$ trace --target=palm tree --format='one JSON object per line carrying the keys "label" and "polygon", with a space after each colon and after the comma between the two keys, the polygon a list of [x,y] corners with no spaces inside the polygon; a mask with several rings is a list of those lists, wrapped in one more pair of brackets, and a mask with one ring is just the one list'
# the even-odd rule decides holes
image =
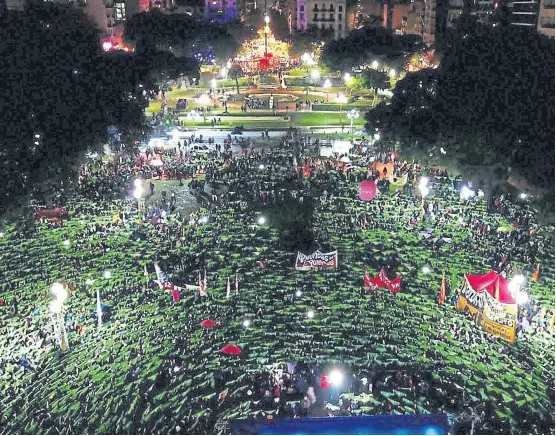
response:
{"label": "palm tree", "polygon": [[228,77],[235,79],[236,85],[237,94],[239,94],[239,78],[243,76],[244,74],[243,70],[242,69],[239,65],[233,65],[230,69],[228,73]]}

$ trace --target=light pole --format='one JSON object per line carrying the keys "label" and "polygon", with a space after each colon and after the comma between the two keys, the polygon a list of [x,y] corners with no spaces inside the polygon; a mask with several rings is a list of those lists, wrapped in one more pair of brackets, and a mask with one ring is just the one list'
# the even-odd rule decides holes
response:
{"label": "light pole", "polygon": [[270,33],[270,29],[269,25],[270,21],[270,17],[265,13],[264,19],[265,25],[264,31],[265,51],[265,59],[268,52],[268,34]]}
{"label": "light pole", "polygon": [[325,88],[327,99],[327,103],[329,100],[329,96],[328,91],[331,86],[331,83],[329,79],[326,79],[323,84],[323,87]]}
{"label": "light pole", "polygon": [[428,195],[430,191],[427,185],[428,185],[428,181],[429,181],[427,177],[424,177],[420,179],[419,187],[418,188],[422,197],[421,208],[420,216],[420,220],[423,218],[424,214],[424,209],[425,199],[427,195]]}
{"label": "light pole", "polygon": [[316,86],[316,83],[320,76],[320,74],[319,70],[315,69],[311,71],[311,77],[313,84],[313,86]]}
{"label": "light pole", "polygon": [[356,108],[352,108],[351,110],[347,111],[347,116],[350,120],[350,127],[352,138],[353,136],[353,126],[354,120],[359,118],[360,114],[359,110]]}
{"label": "light pole", "polygon": [[142,179],[137,178],[134,182],[135,189],[134,190],[133,195],[136,200],[137,200],[138,204],[138,212],[141,214],[143,210],[144,199],[143,198],[143,192]]}
{"label": "light pole", "polygon": [[350,81],[351,83],[351,77],[350,73],[345,73],[344,78],[344,82],[346,90],[345,92],[349,95],[349,90],[348,92]]}
{"label": "light pole", "polygon": [[52,315],[53,321],[55,320],[54,325],[56,335],[59,339],[61,352],[66,353],[69,349],[69,344],[66,331],[63,310],[63,305],[69,295],[61,283],[55,282],[51,288],[51,292],[53,299],[50,303],[49,307]]}
{"label": "light pole", "polygon": [[340,103],[340,124],[341,126],[342,118],[342,105],[347,103],[347,97],[343,94],[341,94],[337,97],[336,101],[339,105]]}

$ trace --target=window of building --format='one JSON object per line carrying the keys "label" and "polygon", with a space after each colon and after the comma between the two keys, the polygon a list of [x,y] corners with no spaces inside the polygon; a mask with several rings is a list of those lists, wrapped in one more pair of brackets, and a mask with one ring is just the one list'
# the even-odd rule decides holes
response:
{"label": "window of building", "polygon": [[332,21],[334,21],[334,14],[332,13],[329,14],[329,19]]}
{"label": "window of building", "polygon": [[300,15],[300,20],[304,20],[304,15],[302,12]]}
{"label": "window of building", "polygon": [[313,21],[317,22],[318,20],[318,14],[314,14],[314,16]]}
{"label": "window of building", "polygon": [[339,5],[338,10],[339,12],[343,12],[343,6],[341,5]]}
{"label": "window of building", "polygon": [[342,31],[342,24],[339,24],[338,26],[338,30],[341,31]]}
{"label": "window of building", "polygon": [[332,11],[334,10],[334,6],[331,2],[329,10]]}
{"label": "window of building", "polygon": [[342,16],[341,12],[338,16],[338,19],[341,20],[342,20]]}
{"label": "window of building", "polygon": [[333,30],[333,25],[331,24],[329,24],[328,28],[329,30]]}
{"label": "window of building", "polygon": [[116,21],[120,22],[121,21],[125,21],[125,4],[123,3],[116,3],[115,6],[115,17]]}
{"label": "window of building", "polygon": [[300,7],[300,11],[303,12],[304,12],[304,5],[301,5]]}

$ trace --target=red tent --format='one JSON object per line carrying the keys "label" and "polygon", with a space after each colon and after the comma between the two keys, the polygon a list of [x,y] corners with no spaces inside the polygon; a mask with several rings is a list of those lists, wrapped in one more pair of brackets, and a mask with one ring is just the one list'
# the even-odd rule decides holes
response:
{"label": "red tent", "polygon": [[214,321],[210,320],[204,320],[199,324],[203,327],[213,327],[217,325],[218,324]]}
{"label": "red tent", "polygon": [[221,351],[225,354],[232,355],[237,355],[241,353],[241,349],[236,345],[228,344],[224,346]]}
{"label": "red tent", "polygon": [[[493,271],[487,273],[482,275],[465,275],[465,277],[471,287],[477,292],[481,292],[485,291],[499,302],[506,304],[515,304],[516,302],[509,289],[507,280],[502,276]],[[498,291],[498,297],[497,294],[497,289]]]}

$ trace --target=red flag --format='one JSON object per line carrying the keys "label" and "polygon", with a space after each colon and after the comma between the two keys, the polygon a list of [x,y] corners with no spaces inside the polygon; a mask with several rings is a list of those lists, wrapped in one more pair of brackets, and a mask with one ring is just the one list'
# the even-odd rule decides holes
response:
{"label": "red flag", "polygon": [[401,276],[398,275],[395,279],[391,280],[387,277],[383,267],[379,273],[379,277],[382,282],[383,282],[384,286],[394,293],[396,293],[400,291],[401,285]]}
{"label": "red flag", "polygon": [[173,283],[167,282],[163,284],[163,289],[172,293],[173,302],[178,302],[180,299],[180,292],[178,292],[182,289],[178,287],[176,287]]}
{"label": "red flag", "polygon": [[365,270],[364,277],[364,287],[370,287],[372,282],[371,278],[368,272],[368,270]]}
{"label": "red flag", "polygon": [[311,173],[311,170],[309,160],[307,160],[305,165],[303,173],[303,177],[307,178],[310,177]]}
{"label": "red flag", "polygon": [[240,295],[239,294],[238,277],[236,273],[235,282],[235,286],[236,296]]}
{"label": "red flag", "polygon": [[445,302],[446,298],[446,285],[445,272],[443,272],[442,280],[441,282],[440,293],[438,298],[438,302],[439,304],[443,304]]}
{"label": "red flag", "polygon": [[230,296],[230,284],[229,275],[227,278],[226,296],[228,299]]}
{"label": "red flag", "polygon": [[532,275],[532,281],[537,282],[538,282],[539,278],[540,268],[540,264],[538,264],[534,271]]}

